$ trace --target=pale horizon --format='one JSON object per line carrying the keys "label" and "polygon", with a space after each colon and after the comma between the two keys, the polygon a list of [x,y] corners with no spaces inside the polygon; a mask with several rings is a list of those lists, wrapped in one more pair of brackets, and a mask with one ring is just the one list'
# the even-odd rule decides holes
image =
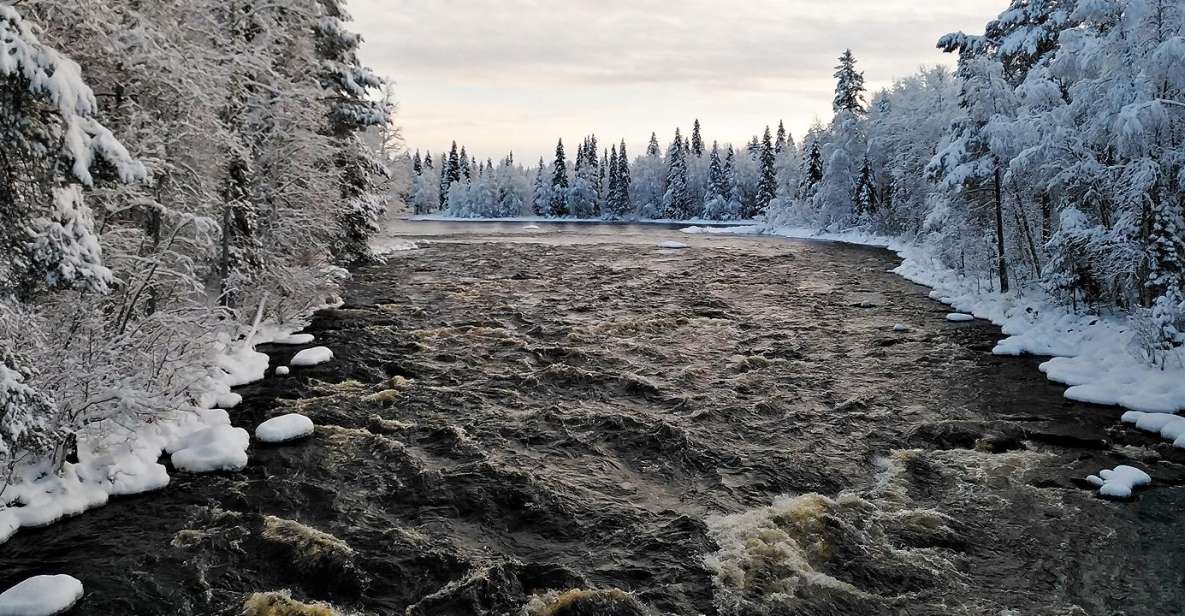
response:
{"label": "pale horizon", "polygon": [[[936,49],[937,38],[950,31],[978,32],[1007,4],[1002,0],[963,0],[924,10],[902,0],[849,2],[841,15],[831,15],[834,5],[814,2],[761,0],[733,7],[700,0],[676,3],[651,1],[593,3],[587,0],[566,3],[564,11],[549,11],[533,0],[510,0],[498,3],[464,0],[443,3],[379,0],[351,0],[353,27],[364,36],[362,61],[393,82],[407,148],[437,154],[455,140],[480,159],[499,159],[511,150],[524,165],[551,158],[558,137],[570,146],[595,133],[605,147],[624,138],[632,156],[641,152],[653,131],[665,149],[677,127],[687,130],[699,118],[706,142],[742,144],[760,130],[781,120],[798,140],[815,120],[830,120],[834,65],[844,48],[853,49],[872,93],[928,65],[953,65],[954,58]],[[581,37],[565,33],[573,23],[580,24]]]}

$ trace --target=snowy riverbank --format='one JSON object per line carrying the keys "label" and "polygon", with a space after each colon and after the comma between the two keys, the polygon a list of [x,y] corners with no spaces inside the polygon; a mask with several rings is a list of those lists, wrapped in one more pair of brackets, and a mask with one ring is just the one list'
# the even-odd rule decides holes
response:
{"label": "snowy riverbank", "polygon": [[1050,380],[1067,385],[1066,397],[1073,400],[1104,405],[1115,405],[1136,411],[1155,413],[1174,413],[1185,409],[1185,355],[1179,351],[1164,370],[1152,367],[1136,352],[1136,328],[1130,316],[1077,313],[1052,299],[1037,288],[1003,294],[982,290],[975,280],[969,280],[941,264],[929,245],[858,232],[822,233],[808,228],[755,226],[728,229],[693,227],[683,230],[688,233],[765,234],[791,238],[833,241],[889,248],[900,256],[904,262],[894,272],[911,281],[931,288],[931,297],[960,311],[999,325],[1007,336],[993,350],[998,355],[1030,355],[1051,356],[1040,368]]}
{"label": "snowy riverbank", "polygon": [[53,472],[53,460],[44,459],[18,465],[2,496],[11,506],[0,509],[0,545],[23,527],[40,527],[106,504],[110,497],[139,494],[163,488],[171,482],[167,468],[159,462],[162,455],[173,454],[173,465],[185,472],[211,472],[245,466],[247,444],[240,437],[240,429],[232,428],[228,411],[243,400],[231,389],[264,379],[269,363],[269,356],[256,350],[257,345],[303,343],[309,338],[292,335],[306,326],[305,322],[293,322],[284,326],[266,323],[245,340],[235,342],[224,336],[211,350],[213,370],[197,379],[191,389],[200,393],[191,408],[166,411],[131,425],[108,421],[90,425],[78,434],[77,462],[64,464],[60,473]]}

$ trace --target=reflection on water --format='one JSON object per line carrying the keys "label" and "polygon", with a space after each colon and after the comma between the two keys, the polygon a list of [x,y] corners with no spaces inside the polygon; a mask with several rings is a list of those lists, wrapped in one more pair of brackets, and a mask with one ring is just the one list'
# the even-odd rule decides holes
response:
{"label": "reflection on water", "polygon": [[[245,604],[324,601],[346,611],[374,614],[663,614],[1158,615],[1182,601],[1182,456],[1156,439],[1114,428],[1119,412],[1067,402],[1028,360],[986,354],[999,331],[983,323],[949,324],[924,290],[887,273],[895,259],[884,250],[753,237],[691,236],[656,226],[559,224],[402,222],[388,236],[414,240],[420,247],[354,273],[343,308],[321,312],[309,331],[336,352],[334,362],[241,388],[245,403],[231,416],[247,429],[278,413],[305,412],[319,425],[312,440],[279,448],[254,445],[246,471],[218,476],[177,476],[168,490],[124,500],[45,530],[23,531],[0,548],[0,586],[36,573],[70,573],[88,588],[77,614],[240,614]],[[1133,503],[1099,502],[1080,478],[1123,462],[1150,468],[1157,481]],[[277,366],[299,349],[267,348]],[[686,250],[661,249],[667,238],[689,244]]]}

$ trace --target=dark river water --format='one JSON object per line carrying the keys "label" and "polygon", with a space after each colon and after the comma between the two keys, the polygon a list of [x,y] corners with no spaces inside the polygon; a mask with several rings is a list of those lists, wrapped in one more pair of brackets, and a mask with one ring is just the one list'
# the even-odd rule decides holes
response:
{"label": "dark river water", "polygon": [[[422,223],[399,223],[389,234],[418,245],[355,272],[342,308],[319,313],[308,331],[336,352],[334,362],[241,388],[245,401],[231,419],[248,430],[277,413],[303,412],[319,425],[311,440],[283,447],[252,446],[249,468],[239,474],[177,475],[165,491],[125,499],[48,528],[22,531],[0,548],[0,589],[38,573],[67,573],[82,579],[88,593],[71,614],[238,615],[252,593],[286,590],[302,602],[323,601],[344,614],[604,616],[647,614],[808,615],[1160,616],[1185,612],[1185,454],[1118,424],[1119,410],[1072,403],[1037,370],[1039,359],[992,356],[999,330],[985,322],[952,325],[926,291],[889,273],[897,258],[879,249],[768,238],[685,235],[663,227]],[[1130,503],[1099,500],[1082,478],[1125,462],[1148,469],[1155,482]],[[279,366],[299,348],[264,348]],[[686,243],[688,249],[662,249],[664,239]]]}

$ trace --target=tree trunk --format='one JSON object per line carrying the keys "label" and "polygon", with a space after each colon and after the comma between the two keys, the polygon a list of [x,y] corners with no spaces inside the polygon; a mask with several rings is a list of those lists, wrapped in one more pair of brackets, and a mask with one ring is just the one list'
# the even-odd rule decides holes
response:
{"label": "tree trunk", "polygon": [[1001,293],[1007,293],[1009,289],[1008,272],[1005,251],[1001,175],[998,164],[994,174],[994,190],[997,252],[997,262]]}

